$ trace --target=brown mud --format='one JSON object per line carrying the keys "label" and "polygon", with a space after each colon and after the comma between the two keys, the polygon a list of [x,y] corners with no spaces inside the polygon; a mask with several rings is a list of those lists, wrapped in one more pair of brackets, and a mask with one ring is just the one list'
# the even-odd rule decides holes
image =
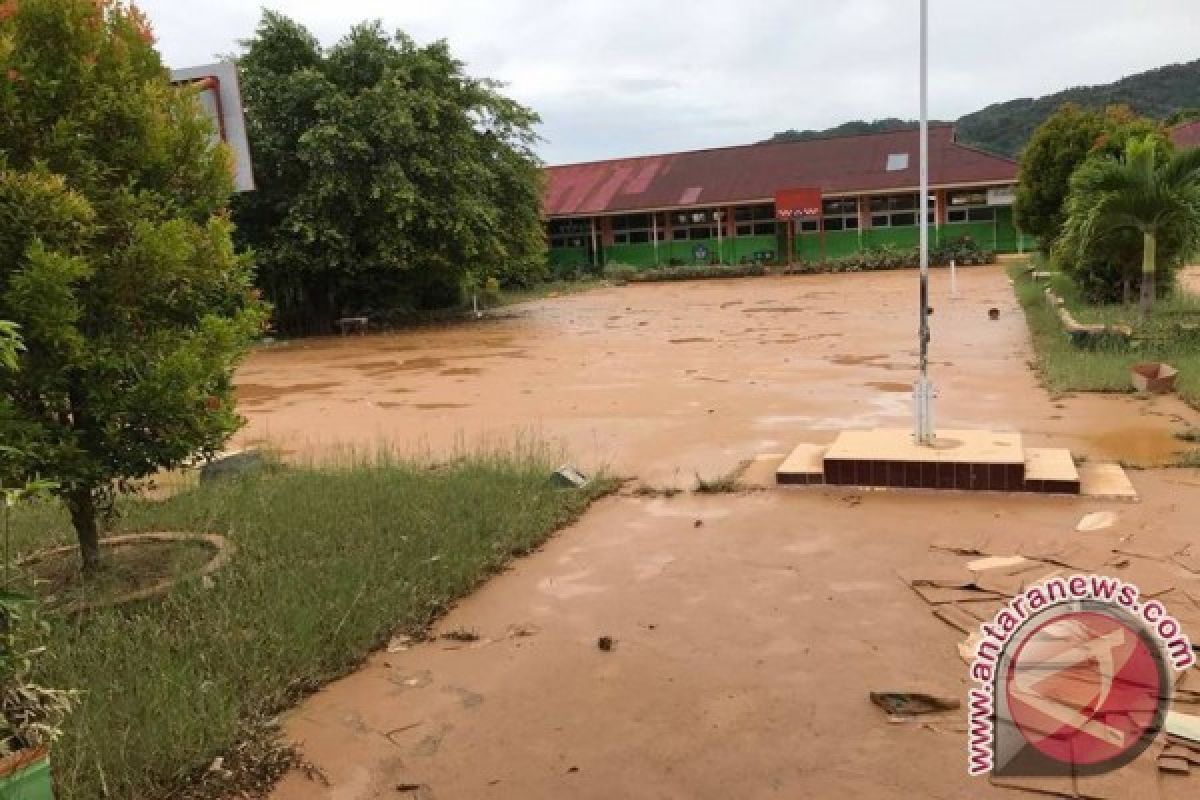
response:
{"label": "brown mud", "polygon": [[[654,485],[691,486],[695,473],[720,474],[731,465],[763,453],[786,451],[802,437],[832,437],[838,429],[910,425],[911,399],[901,388],[916,372],[915,277],[909,271],[663,284],[633,284],[524,304],[503,319],[394,334],[302,340],[255,352],[238,373],[238,393],[249,421],[235,445],[267,441],[312,457],[325,448],[355,443],[373,449],[384,439],[402,451],[439,452],[464,441],[504,442],[533,435],[561,445],[587,471],[605,467]],[[934,272],[931,371],[938,394],[935,420],[940,427],[989,427],[1024,431],[1027,444],[1068,446],[1081,456],[1147,466],[1165,463],[1184,447],[1172,435],[1198,420],[1178,399],[1082,394],[1051,400],[1026,365],[1031,353],[1025,322],[1001,267],[960,270],[958,298],[951,299],[943,272]],[[789,311],[756,315],[757,327],[745,328],[745,311]],[[998,322],[987,319],[991,306],[1002,310]],[[396,392],[405,392],[403,407],[394,406]]]}

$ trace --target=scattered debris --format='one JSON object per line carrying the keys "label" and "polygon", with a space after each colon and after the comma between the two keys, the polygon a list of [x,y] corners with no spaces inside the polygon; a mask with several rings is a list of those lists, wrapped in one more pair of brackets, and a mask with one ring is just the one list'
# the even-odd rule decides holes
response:
{"label": "scattered debris", "polygon": [[1160,771],[1170,774],[1183,775],[1190,775],[1190,765],[1189,760],[1165,753],[1158,758],[1158,767]]}
{"label": "scattered debris", "polygon": [[413,641],[412,637],[407,635],[396,635],[389,642],[386,649],[388,653],[393,653],[405,651],[409,649]]}
{"label": "scattered debris", "polygon": [[1200,746],[1200,716],[1189,715],[1174,711],[1168,711],[1164,724],[1164,729],[1169,735],[1183,739]]}
{"label": "scattered debris", "polygon": [[440,639],[459,642],[477,642],[480,638],[479,633],[472,629],[458,628],[441,634]]}
{"label": "scattered debris", "polygon": [[958,643],[957,647],[961,660],[970,665],[976,657],[979,645],[983,638],[981,633],[977,631],[971,633],[966,640]]}
{"label": "scattered debris", "polygon": [[903,717],[957,710],[961,705],[958,699],[917,692],[871,692],[869,696],[872,702],[892,716]]}
{"label": "scattered debris", "polygon": [[506,630],[506,637],[511,638],[520,638],[529,637],[535,635],[541,631],[540,627],[531,623],[510,624]]}
{"label": "scattered debris", "polygon": [[989,319],[994,321],[999,319],[1000,315],[1000,312],[998,308],[993,307],[988,309],[988,315]]}
{"label": "scattered debris", "polygon": [[936,617],[962,633],[971,634],[979,629],[980,621],[966,611],[956,603],[938,605],[933,612]]}
{"label": "scattered debris", "polygon": [[1087,514],[1080,519],[1075,528],[1076,532],[1092,532],[1108,528],[1115,524],[1117,518],[1115,513],[1111,511],[1102,511]]}
{"label": "scattered debris", "polygon": [[1168,364],[1160,362],[1143,362],[1131,366],[1131,381],[1136,391],[1164,394],[1174,390],[1178,370]]}
{"label": "scattered debris", "polygon": [[972,572],[981,572],[996,569],[1007,569],[1024,565],[1030,563],[1030,560],[1020,555],[1012,556],[988,556],[971,561],[966,565],[968,570]]}
{"label": "scattered debris", "polygon": [[703,520],[699,519],[695,519],[693,528],[699,528],[703,526],[704,524]]}
{"label": "scattered debris", "polygon": [[423,788],[423,784],[407,783],[401,783],[396,785],[395,790],[399,792],[414,792],[419,791]]}
{"label": "scattered debris", "polygon": [[597,646],[601,651],[608,652],[614,649],[616,642],[611,636],[604,635],[598,638],[597,641]]}
{"label": "scattered debris", "polygon": [[583,488],[589,483],[589,479],[580,471],[574,467],[569,465],[562,465],[551,474],[551,483],[558,488]]}

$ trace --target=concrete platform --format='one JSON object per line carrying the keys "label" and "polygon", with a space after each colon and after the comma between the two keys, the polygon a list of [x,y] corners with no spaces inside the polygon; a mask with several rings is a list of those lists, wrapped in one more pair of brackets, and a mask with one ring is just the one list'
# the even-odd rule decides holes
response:
{"label": "concrete platform", "polygon": [[935,442],[929,446],[917,445],[908,429],[876,429],[867,431],[848,431],[841,433],[827,451],[824,458],[824,476],[827,484],[880,487],[1006,491],[1025,491],[1025,453],[1020,433],[949,429],[938,432]]}
{"label": "concrete platform", "polygon": [[1025,478],[1026,487],[1029,491],[1043,493],[1080,494],[1080,477],[1070,451],[1063,448],[1026,448]]}
{"label": "concrete platform", "polygon": [[939,432],[933,446],[918,446],[907,429],[876,429],[841,432],[830,446],[800,443],[775,471],[775,483],[782,485],[826,485],[890,488],[915,488],[1046,493],[1135,500],[1137,495],[1122,469],[1115,464],[1094,464],[1077,467],[1069,450],[1061,448],[1025,448],[1020,433],[948,429]]}
{"label": "concrete platform", "polygon": [[825,483],[823,459],[829,446],[803,443],[796,447],[777,469],[775,473],[777,483],[785,485],[812,485]]}
{"label": "concrete platform", "polygon": [[1080,493],[1088,498],[1131,501],[1140,500],[1138,493],[1121,466],[1113,463],[1099,463],[1089,462],[1080,465],[1078,469],[1081,483]]}

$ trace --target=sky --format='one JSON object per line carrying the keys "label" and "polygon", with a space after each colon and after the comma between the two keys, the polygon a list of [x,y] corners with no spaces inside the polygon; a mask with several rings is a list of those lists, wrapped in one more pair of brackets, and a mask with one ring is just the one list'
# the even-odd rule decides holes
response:
{"label": "sky", "polygon": [[[328,46],[358,22],[378,18],[388,30],[402,30],[421,43],[445,38],[472,75],[504,81],[508,94],[541,114],[539,155],[552,164],[746,143],[761,140],[779,130],[829,127],[848,120],[918,116],[918,0],[689,0],[605,0],[274,0],[266,6],[303,24]],[[950,120],[997,101],[1048,94],[1073,85],[1105,83],[1154,67],[1200,58],[1200,2],[1196,0],[930,0],[930,116]],[[153,22],[160,49],[170,67],[202,64],[238,50],[238,41],[253,35],[262,7],[245,0],[138,0]]]}

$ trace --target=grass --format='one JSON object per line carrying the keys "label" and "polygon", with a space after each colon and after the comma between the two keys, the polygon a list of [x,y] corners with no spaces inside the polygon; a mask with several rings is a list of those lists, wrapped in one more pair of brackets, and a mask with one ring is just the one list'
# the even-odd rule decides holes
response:
{"label": "grass", "polygon": [[1095,349],[1082,349],[1071,344],[1056,314],[1045,300],[1043,293],[1047,283],[1033,281],[1019,264],[1010,268],[1017,296],[1023,306],[1035,347],[1037,368],[1045,385],[1052,391],[1093,391],[1132,392],[1129,374],[1131,365],[1143,361],[1166,361],[1179,371],[1176,387],[1181,398],[1194,407],[1200,408],[1200,347],[1195,339],[1173,335],[1171,325],[1192,313],[1200,314],[1200,300],[1181,291],[1158,303],[1145,325],[1137,325],[1137,310],[1119,305],[1093,306],[1086,303],[1065,276],[1055,276],[1050,283],[1080,323],[1130,324],[1143,339],[1127,347],[1114,344],[1099,346]]}
{"label": "grass", "polygon": [[739,481],[741,470],[740,468],[713,478],[705,478],[697,473],[695,477],[695,485],[693,491],[699,494],[716,494],[735,493],[744,489]]}
{"label": "grass", "polygon": [[[419,636],[436,617],[512,558],[533,550],[557,529],[572,521],[599,495],[614,488],[613,481],[598,480],[585,490],[553,489],[548,480],[553,461],[530,456],[479,456],[436,467],[381,458],[349,460],[337,467],[274,470],[205,485],[161,502],[131,500],[121,504],[117,533],[154,530],[218,532],[237,545],[232,563],[215,575],[215,585],[186,580],[159,602],[94,613],[76,621],[55,618],[37,679],[47,685],[85,689],[84,699],[52,753],[59,800],[181,797],[190,777],[236,745],[250,721],[271,716],[323,683],[348,671],[396,632]],[[48,505],[21,509],[15,517],[13,550],[25,552],[71,538],[62,510]]]}

